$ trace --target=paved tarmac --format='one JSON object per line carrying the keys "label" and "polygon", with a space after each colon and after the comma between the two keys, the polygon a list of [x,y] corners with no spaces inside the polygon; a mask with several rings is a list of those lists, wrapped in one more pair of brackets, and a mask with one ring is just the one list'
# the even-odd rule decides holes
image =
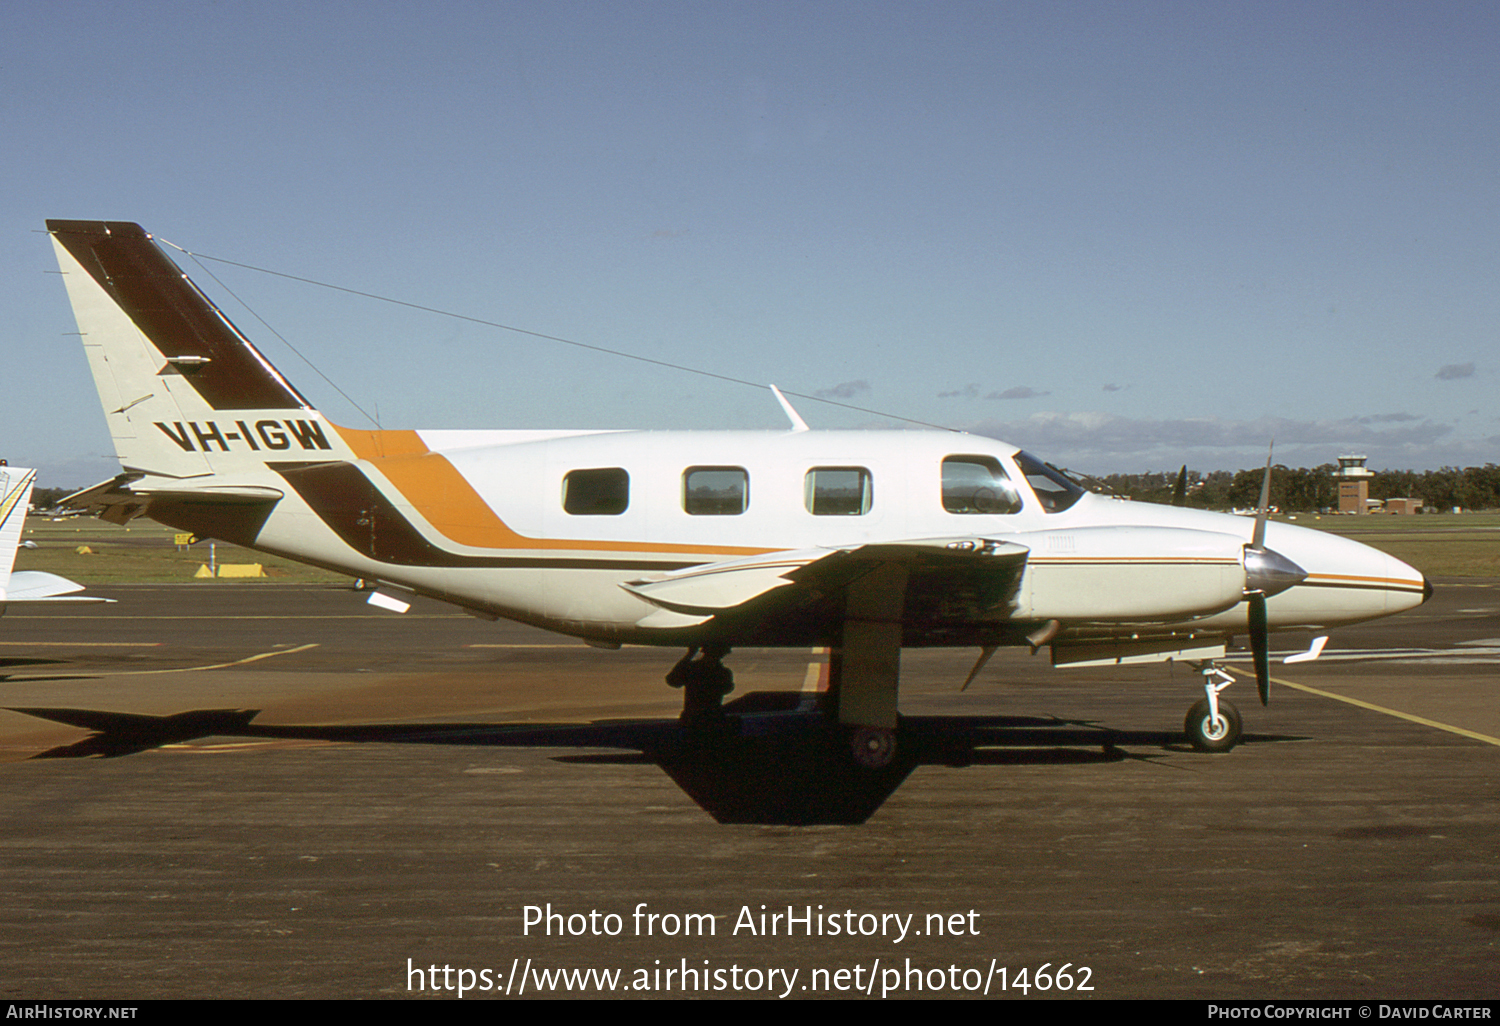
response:
{"label": "paved tarmac", "polygon": [[872,783],[816,755],[815,719],[795,712],[814,657],[804,650],[734,652],[743,740],[685,736],[674,722],[681,698],[661,682],[677,651],[603,651],[515,625],[488,623],[424,602],[402,617],[372,609],[349,589],[264,584],[98,587],[118,604],[12,608],[0,628],[0,707],[46,710],[51,719],[0,710],[0,994],[9,999],[225,997],[435,997],[470,1000],[566,991],[558,970],[602,970],[572,992],[629,996],[933,996],[1158,998],[1493,998],[1500,989],[1500,701],[1500,581],[1440,582],[1435,599],[1410,615],[1336,632],[1319,662],[1275,667],[1272,706],[1262,710],[1250,682],[1229,689],[1244,714],[1246,739],[1232,754],[1203,756],[1186,747],[1180,724],[1201,691],[1195,673],[1159,666],[1057,671],[1023,651],[1001,651],[964,695],[957,692],[976,652],[905,652],[903,760]]}

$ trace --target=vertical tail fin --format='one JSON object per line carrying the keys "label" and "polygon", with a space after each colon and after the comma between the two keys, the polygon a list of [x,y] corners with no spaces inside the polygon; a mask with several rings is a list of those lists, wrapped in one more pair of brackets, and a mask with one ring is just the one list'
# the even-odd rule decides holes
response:
{"label": "vertical tail fin", "polygon": [[182,479],[262,464],[265,459],[291,458],[343,448],[335,431],[326,431],[319,413],[155,244],[141,226],[127,222],[48,220],[48,226],[119,460],[126,469]]}

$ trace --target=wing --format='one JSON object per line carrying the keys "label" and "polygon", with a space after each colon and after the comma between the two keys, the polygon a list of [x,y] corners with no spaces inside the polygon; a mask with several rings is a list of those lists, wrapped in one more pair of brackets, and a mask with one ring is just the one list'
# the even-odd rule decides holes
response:
{"label": "wing", "polygon": [[779,552],[712,563],[624,582],[621,587],[657,607],[638,624],[647,628],[694,627],[715,619],[727,625],[755,621],[780,624],[794,634],[796,620],[815,625],[834,615],[829,608],[846,606],[851,594],[890,589],[891,572],[899,570],[900,595],[890,596],[908,633],[1005,619],[1028,555],[1026,546],[992,539],[966,537],[912,540]]}

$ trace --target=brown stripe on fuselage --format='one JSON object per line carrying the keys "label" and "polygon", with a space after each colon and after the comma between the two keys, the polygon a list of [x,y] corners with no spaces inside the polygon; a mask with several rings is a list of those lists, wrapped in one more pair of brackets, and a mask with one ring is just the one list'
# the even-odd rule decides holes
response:
{"label": "brown stripe on fuselage", "polygon": [[678,569],[693,563],[659,563],[643,560],[521,556],[483,556],[455,553],[439,547],[423,536],[355,464],[341,461],[324,463],[268,463],[345,543],[364,556],[389,565],[460,568],[553,568],[621,570]]}

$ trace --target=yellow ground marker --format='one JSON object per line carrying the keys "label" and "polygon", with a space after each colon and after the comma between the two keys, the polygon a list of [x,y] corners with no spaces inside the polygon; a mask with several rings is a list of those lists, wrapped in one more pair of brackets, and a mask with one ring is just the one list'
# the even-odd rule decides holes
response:
{"label": "yellow ground marker", "polygon": [[263,565],[259,563],[250,563],[248,564],[219,564],[217,574],[218,578],[262,578],[267,576],[264,572]]}
{"label": "yellow ground marker", "polygon": [[805,693],[816,693],[828,691],[829,684],[830,662],[829,664],[830,651],[829,647],[814,647],[811,651],[813,655],[821,657],[808,663],[804,680],[801,690]]}

